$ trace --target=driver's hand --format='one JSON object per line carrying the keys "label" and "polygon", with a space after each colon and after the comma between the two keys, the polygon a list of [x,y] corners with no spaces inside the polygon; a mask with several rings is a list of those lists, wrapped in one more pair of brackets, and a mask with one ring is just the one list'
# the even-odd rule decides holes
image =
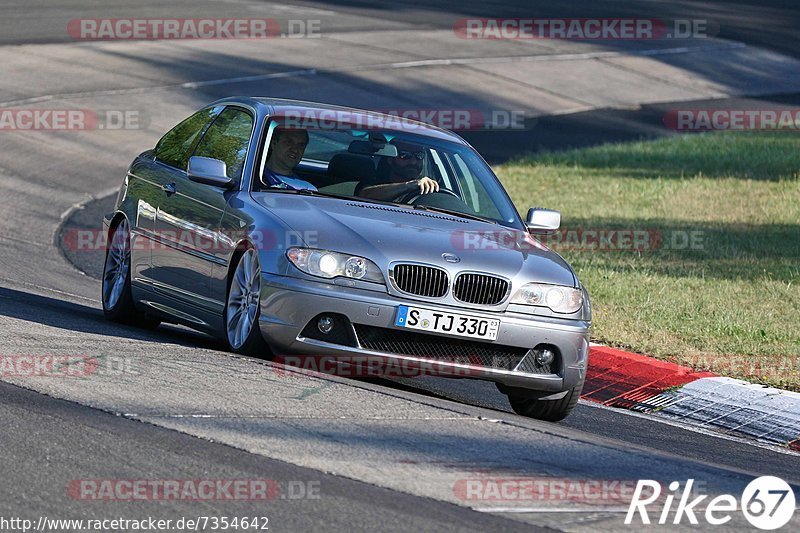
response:
{"label": "driver's hand", "polygon": [[416,184],[419,188],[420,193],[421,195],[433,193],[439,191],[439,186],[438,182],[426,176],[416,180]]}

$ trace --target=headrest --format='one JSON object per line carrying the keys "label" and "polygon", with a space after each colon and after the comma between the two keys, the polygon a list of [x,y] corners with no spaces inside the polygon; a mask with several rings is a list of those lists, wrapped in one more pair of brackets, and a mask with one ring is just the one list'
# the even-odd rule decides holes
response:
{"label": "headrest", "polygon": [[328,174],[334,177],[345,178],[349,181],[362,181],[374,178],[375,172],[375,165],[370,157],[345,153],[333,155],[328,166]]}

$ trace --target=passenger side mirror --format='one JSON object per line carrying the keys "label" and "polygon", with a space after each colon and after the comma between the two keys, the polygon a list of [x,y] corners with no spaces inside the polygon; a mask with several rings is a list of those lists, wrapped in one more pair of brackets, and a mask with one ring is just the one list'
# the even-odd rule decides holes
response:
{"label": "passenger side mirror", "polygon": [[187,174],[190,180],[196,182],[228,189],[232,187],[234,182],[231,178],[227,177],[227,172],[226,163],[220,160],[201,156],[192,156],[189,160],[187,168]]}
{"label": "passenger side mirror", "polygon": [[554,234],[560,227],[561,216],[559,211],[542,208],[530,208],[527,214],[526,222],[526,226],[529,232],[533,234]]}

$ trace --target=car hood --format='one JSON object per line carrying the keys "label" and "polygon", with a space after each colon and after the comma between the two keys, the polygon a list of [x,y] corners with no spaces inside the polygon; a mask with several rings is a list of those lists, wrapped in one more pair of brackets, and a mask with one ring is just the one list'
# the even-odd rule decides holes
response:
{"label": "car hood", "polygon": [[[437,213],[382,204],[280,193],[256,193],[252,196],[259,204],[284,222],[294,233],[296,241],[302,240],[306,246],[362,256],[372,260],[385,271],[392,262],[418,262],[439,266],[454,274],[461,271],[476,271],[497,274],[521,283],[532,281],[576,287],[576,279],[569,265],[557,254],[535,240],[526,232],[488,223]],[[450,254],[449,261],[444,258],[445,254]]]}

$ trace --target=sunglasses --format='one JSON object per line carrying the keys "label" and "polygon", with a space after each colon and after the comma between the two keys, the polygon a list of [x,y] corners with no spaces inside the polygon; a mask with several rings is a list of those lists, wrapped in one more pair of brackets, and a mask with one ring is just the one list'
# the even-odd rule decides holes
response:
{"label": "sunglasses", "polygon": [[424,151],[416,152],[402,151],[398,151],[398,157],[404,160],[408,160],[414,157],[419,160],[423,160],[425,156]]}

